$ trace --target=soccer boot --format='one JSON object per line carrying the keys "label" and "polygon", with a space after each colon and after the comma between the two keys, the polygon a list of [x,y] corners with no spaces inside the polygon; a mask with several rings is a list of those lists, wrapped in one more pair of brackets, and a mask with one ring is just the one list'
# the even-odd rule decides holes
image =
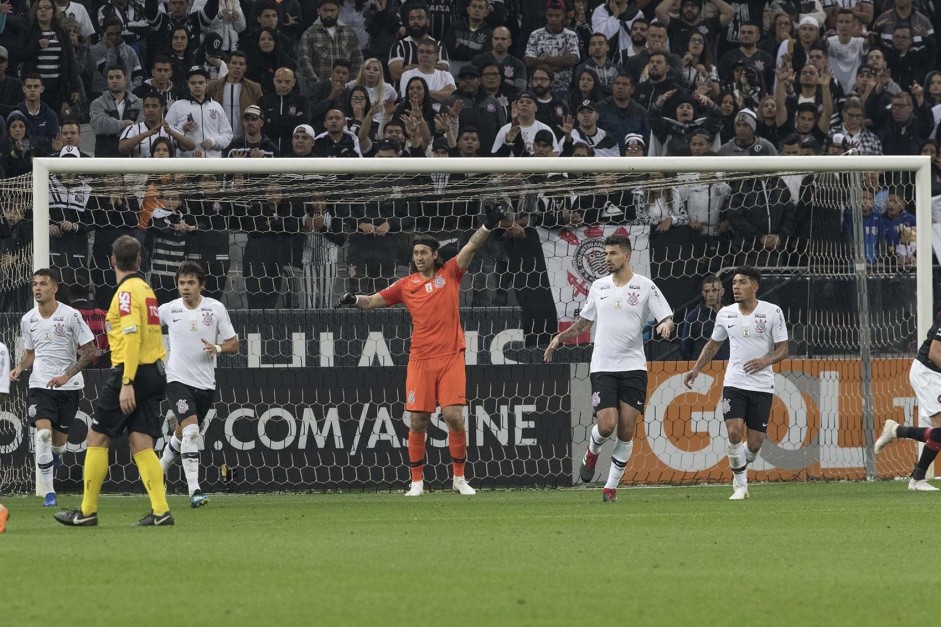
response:
{"label": "soccer boot", "polygon": [[44,503],[44,507],[53,507],[57,506],[57,496],[55,492],[50,492],[45,495]]}
{"label": "soccer boot", "polygon": [[93,513],[88,515],[84,515],[81,510],[68,510],[70,511],[57,512],[53,517],[60,523],[67,526],[97,526],[98,522],[97,513]]}
{"label": "soccer boot", "polygon": [[151,512],[135,524],[135,526],[171,526],[175,524],[172,514],[168,511],[165,513],[158,516]]}
{"label": "soccer boot", "polygon": [[420,496],[424,494],[423,485],[423,481],[416,482],[412,482],[409,489],[405,493],[405,497],[415,497]]}
{"label": "soccer boot", "polygon": [[900,424],[889,418],[885,423],[882,432],[875,442],[874,447],[874,451],[877,456],[886,445],[897,438],[897,430]]}
{"label": "soccer boot", "polygon": [[747,484],[745,485],[741,485],[733,484],[733,494],[729,498],[729,500],[744,500],[749,498],[749,492]]}
{"label": "soccer boot", "polygon": [[583,483],[591,483],[594,478],[598,455],[593,453],[589,450],[587,450],[579,468],[579,477]]}
{"label": "soccer boot", "polygon": [[453,481],[452,486],[453,491],[460,493],[462,495],[476,495],[476,490],[469,485],[464,477],[455,477]]}
{"label": "soccer boot", "polygon": [[614,503],[618,502],[617,493],[617,489],[604,488],[603,493],[603,499],[602,499],[604,503]]}
{"label": "soccer boot", "polygon": [[908,486],[908,491],[923,491],[927,492],[938,491],[940,489],[932,485],[926,480],[915,480],[914,478],[910,478]]}
{"label": "soccer boot", "polygon": [[196,490],[190,497],[191,508],[197,508],[201,507],[209,502],[209,496],[205,494],[200,490]]}

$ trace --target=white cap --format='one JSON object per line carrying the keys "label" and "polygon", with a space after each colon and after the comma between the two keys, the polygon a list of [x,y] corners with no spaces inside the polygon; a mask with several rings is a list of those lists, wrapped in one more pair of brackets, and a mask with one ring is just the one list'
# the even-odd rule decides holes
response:
{"label": "white cap", "polygon": [[811,15],[805,15],[800,18],[798,26],[811,25],[818,29],[821,27],[817,19]]}

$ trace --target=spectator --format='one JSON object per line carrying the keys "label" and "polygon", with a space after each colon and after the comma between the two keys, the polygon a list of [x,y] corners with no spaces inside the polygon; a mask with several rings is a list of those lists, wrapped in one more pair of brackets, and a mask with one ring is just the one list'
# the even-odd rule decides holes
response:
{"label": "spectator", "polygon": [[842,115],[843,124],[831,132],[830,137],[838,133],[843,136],[847,149],[854,149],[859,155],[882,155],[882,145],[877,135],[863,126],[864,113],[862,103],[858,98],[850,97],[844,103]]}
{"label": "spectator", "polygon": [[545,65],[534,69],[531,73],[531,92],[536,95],[537,108],[536,119],[544,123],[560,137],[558,129],[567,118],[571,119],[569,105],[555,95],[559,92],[555,87],[555,73]]}
{"label": "spectator", "polygon": [[159,0],[145,0],[143,13],[153,34],[153,44],[157,51],[167,48],[175,30],[181,27],[185,29],[187,33],[188,44],[191,52],[201,39],[201,35],[207,31],[210,24],[219,12],[219,0],[206,0],[201,9],[197,9],[195,3],[192,9],[188,11],[188,0],[167,0],[164,10],[160,10]]}
{"label": "spectator", "polygon": [[726,52],[719,60],[718,69],[719,80],[727,84],[733,82],[732,70],[737,62],[743,61],[747,68],[752,68],[760,78],[762,90],[773,84],[775,60],[772,56],[757,47],[757,43],[760,36],[760,27],[753,23],[741,24],[739,32],[740,39],[738,48]]}
{"label": "spectator", "polygon": [[[688,96],[677,95],[673,90],[660,95],[650,108],[651,144],[649,155],[654,156],[685,156],[690,154],[690,140],[694,132],[704,128],[712,137],[721,129],[721,115],[712,101],[702,95],[698,99]],[[697,117],[697,104],[706,115]],[[672,110],[672,115],[663,113]]]}
{"label": "spectator", "polygon": [[[363,64],[355,79],[348,82],[345,87],[349,89],[358,85],[365,89],[369,97],[369,101],[374,104],[378,103],[383,108],[387,102],[394,102],[398,99],[395,89],[384,81],[382,63],[376,58],[369,58]],[[377,132],[382,119],[381,110],[372,118]]]}
{"label": "spectator", "polygon": [[147,21],[140,3],[129,0],[108,0],[98,4],[97,23],[100,27],[108,17],[114,17],[120,20],[125,28],[122,37],[126,43],[132,47],[139,56],[142,52],[140,40],[140,36],[149,34],[151,29]]}
{"label": "spectator", "polygon": [[885,212],[883,216],[883,241],[891,261],[902,267],[913,267],[916,259],[916,251],[915,232],[916,220],[914,215],[907,210],[907,199],[901,186],[890,187],[886,203]]}
{"label": "spectator", "polygon": [[[427,6],[416,4],[414,5],[406,5],[408,9],[406,20],[406,37],[399,40],[390,53],[387,69],[391,80],[398,85],[403,73],[418,67],[418,44],[429,37],[429,15]],[[449,67],[446,50],[442,51],[439,46],[439,54],[436,69],[448,71]]]}
{"label": "spectator", "polygon": [[804,124],[799,132],[805,135],[812,132],[826,134],[830,127],[835,99],[831,97],[832,80],[827,70],[821,75],[813,63],[808,63],[800,70],[799,90],[794,87],[794,74],[787,65],[777,72],[779,84],[775,96],[778,109],[785,108],[789,119],[793,119],[796,128],[801,107],[810,112],[816,123],[816,132],[813,125]]}
{"label": "spectator", "polygon": [[937,46],[936,37],[932,23],[923,13],[915,9],[913,5],[913,0],[894,0],[892,7],[877,17],[872,27],[872,31],[880,35],[885,48],[892,47],[897,26],[906,24],[910,27],[911,49],[915,51],[925,50],[930,64],[935,61],[937,54]]}
{"label": "spectator", "polygon": [[398,4],[387,0],[375,0],[369,4],[364,13],[366,31],[369,36],[369,43],[364,48],[364,58],[389,59],[391,49],[398,43],[398,34],[401,23],[398,12]]}
{"label": "spectator", "polygon": [[488,94],[494,97],[499,105],[504,111],[504,115],[508,118],[510,114],[511,103],[515,102],[521,92],[512,84],[505,82],[499,66],[496,62],[489,61],[479,66],[481,74],[481,86]]}
{"label": "spectator", "polygon": [[228,67],[226,63],[223,59],[223,44],[221,36],[213,32],[209,32],[205,36],[201,45],[197,47],[192,57],[193,59],[192,64],[205,66],[209,72],[209,78],[210,82],[227,76],[228,72]]}
{"label": "spectator", "polygon": [[[642,17],[637,17],[630,26],[630,43],[626,48],[621,46],[617,53],[610,55],[612,59],[620,69],[627,69],[629,61],[634,57],[645,53],[647,49],[647,36],[649,29],[650,21]],[[609,50],[613,47],[609,38]]]}
{"label": "spectator", "polygon": [[919,154],[931,157],[931,197],[941,196],[941,157],[939,157],[939,151],[937,142],[933,140],[926,140],[922,145]]}
{"label": "spectator", "polygon": [[284,155],[290,152],[294,129],[301,124],[306,124],[309,120],[309,104],[306,98],[297,93],[295,89],[296,84],[294,71],[286,67],[282,67],[274,74],[274,93],[264,93],[259,103],[268,137],[275,143],[279,154]]}
{"label": "spectator", "polygon": [[126,128],[121,135],[121,139],[118,143],[118,153],[123,156],[138,157],[146,158],[151,156],[151,152],[154,142],[161,137],[169,139],[175,152],[181,150],[192,152],[196,147],[196,143],[184,134],[182,130],[169,125],[164,119],[166,111],[166,103],[161,95],[157,92],[152,92],[141,99],[141,108],[143,112],[143,120]]}
{"label": "spectator", "polygon": [[666,53],[657,51],[649,54],[649,61],[647,67],[647,80],[641,83],[633,93],[638,104],[648,109],[665,93],[673,92],[685,97],[686,91],[678,81],[671,77]]}
{"label": "spectator", "polygon": [[892,37],[892,46],[885,51],[887,65],[891,69],[894,80],[900,85],[909,87],[915,83],[923,79],[930,67],[928,52],[925,48],[917,49],[912,46],[912,28],[906,24],[897,24],[894,29]]}
{"label": "spectator", "polygon": [[751,155],[760,156],[769,155],[773,156],[777,154],[775,147],[769,142],[755,134],[757,126],[757,115],[749,109],[744,109],[736,115],[734,123],[735,137],[721,146],[717,153],[721,156],[746,156]]}
{"label": "spectator", "polygon": [[[644,23],[644,36],[646,32],[646,27],[649,23],[644,18],[644,14],[632,3],[627,0],[616,0],[600,3],[591,12],[591,28],[593,33],[601,35],[607,42],[611,57],[620,59],[622,65],[630,55],[635,33],[634,26],[641,19]],[[642,46],[645,41],[637,45]]]}
{"label": "spectator", "polygon": [[230,248],[230,237],[229,222],[232,218],[233,210],[232,194],[222,188],[220,176],[208,174],[195,177],[193,181],[196,192],[188,196],[185,202],[188,214],[195,220],[196,229],[190,232],[186,239],[185,252],[186,259],[200,263],[206,270],[206,280],[203,293],[207,297],[221,301],[224,292],[231,263],[229,254]]}
{"label": "spectator", "polygon": [[314,140],[316,136],[314,129],[309,124],[301,124],[296,127],[293,132],[291,144],[291,153],[289,154],[282,152],[283,156],[299,158],[316,156],[313,153]]}
{"label": "spectator", "polygon": [[60,26],[55,12],[53,0],[37,0],[31,11],[31,21],[23,31],[21,40],[14,52],[13,63],[23,62],[20,71],[21,77],[36,73],[40,76],[43,85],[42,100],[57,115],[65,115],[70,106],[79,103],[81,88],[81,80],[69,38]]}
{"label": "spectator", "polygon": [[[883,252],[883,220],[881,215],[875,212],[875,191],[869,187],[863,187],[860,191],[860,209],[862,220],[862,231],[864,256],[867,263],[874,264],[878,261]],[[854,213],[851,206],[847,206],[844,215],[843,223],[844,229],[844,239],[849,243],[854,242],[856,238],[854,226]]]}
{"label": "spectator", "polygon": [[[427,84],[421,76],[412,76],[404,85],[403,100],[395,110],[394,117],[403,117],[407,112],[414,116],[420,113],[422,121],[429,127],[434,126],[435,115],[434,102]],[[426,139],[430,139],[430,131]]]}
{"label": "spectator", "polygon": [[[69,285],[74,284],[77,270],[86,267],[90,230],[93,226],[95,214],[99,207],[99,198],[94,195],[91,185],[82,177],[74,175],[60,174],[51,177],[49,187],[49,209],[50,261],[52,265],[59,269],[62,282]],[[80,150],[70,146],[62,147],[59,158],[81,158]]]}
{"label": "spectator", "polygon": [[[716,262],[721,264],[720,252],[725,249],[729,224],[722,218],[729,203],[731,189],[721,174],[713,175],[704,173],[691,172],[679,176],[683,183],[677,187],[677,202],[685,208],[692,232],[692,249],[689,258],[694,259],[706,260],[706,267],[711,271]],[[716,137],[702,127],[692,132],[689,143],[691,156],[697,157],[716,154],[713,149]]]}
{"label": "spectator", "polygon": [[865,41],[863,37],[854,37],[852,33],[854,17],[852,9],[840,9],[836,17],[836,24],[837,34],[826,39],[829,65],[834,77],[839,83],[844,93],[848,93],[854,89],[857,71],[862,64]]}
{"label": "spectator", "polygon": [[270,158],[280,156],[277,146],[267,137],[261,133],[264,122],[261,109],[256,105],[250,105],[245,110],[242,115],[244,133],[234,138],[227,148],[223,152],[223,156],[230,158]]}
{"label": "spectator", "polygon": [[9,67],[9,56],[6,48],[0,45],[0,117],[6,118],[23,98],[23,84],[20,79],[7,74]]}
{"label": "spectator", "polygon": [[[138,230],[141,206],[136,195],[126,193],[123,175],[119,174],[104,175],[103,183],[108,192],[106,197],[103,193],[98,205],[92,215],[95,231],[90,260],[90,274],[91,284],[95,286],[96,306],[103,308],[109,307],[116,288],[116,276],[110,261],[112,244],[121,235],[130,235],[140,240],[144,240],[144,234]],[[88,285],[83,277],[73,285],[80,287]]]}
{"label": "spectator", "polygon": [[113,18],[108,18],[102,26],[103,30],[101,40],[90,49],[91,54],[95,69],[92,74],[93,78],[89,98],[93,101],[109,89],[107,74],[110,68],[117,66],[123,68],[125,76],[132,90],[140,86],[142,82],[144,73],[136,53],[133,49],[126,45],[121,37],[122,27],[120,20]]}
{"label": "spectator", "polygon": [[[795,234],[807,242],[807,250],[811,256],[811,263],[825,263],[829,260],[843,257],[846,253],[841,250],[843,237],[842,218],[849,199],[849,180],[845,174],[832,172],[821,172],[808,175],[803,181],[795,212]],[[846,149],[846,142],[841,133],[833,135],[827,149],[827,154],[831,156],[840,156]]]}
{"label": "spectator", "polygon": [[[148,228],[148,237],[152,242],[152,249],[150,283],[161,305],[171,301],[178,297],[176,286],[176,271],[186,256],[186,242],[189,234],[197,229],[195,218],[189,214],[181,194],[181,187],[185,182],[182,175],[170,175],[166,177],[152,177],[157,180],[148,182],[147,190],[144,200],[145,207],[152,204],[151,221]],[[172,147],[168,141],[159,140],[158,147],[153,156],[157,158],[165,157],[163,146],[169,151],[168,157],[173,157]]]}
{"label": "spectator", "polygon": [[597,127],[598,117],[595,104],[590,100],[585,99],[576,109],[577,126],[573,129],[570,124],[562,125],[565,132],[562,148],[562,156],[573,156],[575,145],[583,144],[591,149],[592,156],[605,157],[615,157],[620,156],[617,141],[605,131]]}
{"label": "spectator", "polygon": [[777,68],[783,65],[788,61],[796,74],[800,73],[801,69],[807,64],[811,47],[819,43],[820,37],[820,24],[812,15],[801,15],[797,31],[797,38],[784,41],[779,47],[775,56]]}
{"label": "spectator", "polygon": [[110,355],[110,348],[106,324],[106,311],[90,300],[89,282],[84,277],[69,287],[68,294],[70,306],[79,312],[94,336],[95,348],[93,359],[87,367],[99,369],[109,368],[111,364]]}
{"label": "spectator", "polygon": [[[679,350],[682,358],[686,360],[696,360],[711,337],[718,311],[723,307],[724,288],[720,279],[714,275],[707,275],[702,279],[701,288],[702,302],[688,311],[678,330]],[[729,359],[729,343],[724,343],[713,359],[725,361]]]}
{"label": "spectator", "polygon": [[929,106],[933,108],[941,104],[941,71],[935,70],[928,72],[924,80],[925,99],[927,100]]}
{"label": "spectator", "polygon": [[650,132],[648,113],[644,107],[632,99],[634,91],[634,82],[630,73],[620,72],[613,84],[612,95],[597,105],[596,110],[599,115],[599,126],[611,135],[618,139],[620,150],[624,148],[623,139],[627,134],[636,133],[644,137],[648,137]]}
{"label": "spectator", "polygon": [[371,146],[372,119],[375,113],[379,110],[378,106],[373,106],[369,99],[367,91],[363,88],[356,86],[346,92],[346,97],[342,100],[340,107],[346,117],[347,129],[356,134],[359,140],[361,151],[368,151]]}
{"label": "spectator", "polygon": [[698,33],[692,33],[688,39],[686,52],[683,57],[683,70],[681,86],[689,92],[697,91],[714,99],[719,93],[720,87],[717,68],[714,63],[711,48],[707,47],[705,37]]}
{"label": "spectator", "polygon": [[350,60],[350,74],[357,73],[363,60],[356,34],[349,26],[338,22],[339,0],[322,0],[318,7],[319,19],[303,33],[300,42],[298,57],[300,78],[309,83],[327,76],[331,71],[334,61],[338,59]]}
{"label": "spectator", "polygon": [[786,136],[792,133],[793,125],[788,118],[786,108],[779,108],[775,96],[767,95],[761,99],[756,112],[758,119],[756,130],[757,135],[766,139],[777,148],[780,148],[781,140]]}
{"label": "spectator", "polygon": [[777,62],[778,52],[783,45],[787,48],[786,42],[793,42],[795,35],[795,24],[788,12],[784,11],[779,11],[773,15],[772,20],[771,37],[764,37],[758,44],[759,48],[776,59],[776,66]]}
{"label": "spectator", "polygon": [[453,76],[448,71],[436,69],[437,58],[439,50],[438,45],[433,39],[428,38],[418,43],[418,63],[416,67],[406,71],[401,75],[400,84],[400,94],[403,99],[409,98],[406,90],[412,78],[419,77],[423,79],[427,92],[431,99],[434,112],[440,111],[441,103],[447,100],[456,88]]}
{"label": "spectator", "polygon": [[3,147],[3,151],[0,157],[0,164],[4,178],[11,178],[32,172],[32,158],[36,150],[30,137],[27,117],[18,109],[11,112],[6,119],[8,134],[6,140],[0,142]]}
{"label": "spectator", "polygon": [[586,98],[585,93],[574,93],[582,91],[578,84],[585,70],[590,70],[594,73],[595,85],[591,91],[597,89],[600,95],[591,99],[596,102],[610,95],[612,83],[618,72],[617,66],[609,61],[609,44],[604,35],[599,33],[594,33],[589,38],[588,48],[589,58],[577,66],[574,72],[574,76],[570,91],[569,101],[570,105],[579,103]]}
{"label": "spectator", "polygon": [[[537,133],[541,131],[547,131],[555,137],[553,130],[547,125],[536,119],[537,103],[537,96],[530,92],[523,92],[514,104],[511,113],[511,120],[498,131],[491,152],[495,156],[521,156],[534,154],[534,143]],[[557,154],[559,150],[557,140],[554,144],[554,150]]]}
{"label": "spectator", "polygon": [[546,0],[546,26],[532,32],[527,43],[524,62],[530,71],[539,66],[547,66],[556,73],[556,93],[564,99],[572,78],[572,70],[580,61],[580,47],[577,35],[572,31],[564,28],[565,6],[563,0]]}
{"label": "spectator", "polygon": [[141,100],[126,90],[126,76],[123,66],[113,66],[107,70],[107,83],[108,91],[93,101],[90,106],[90,123],[96,137],[95,156],[100,157],[119,157],[119,138],[127,128],[141,121],[143,116]]}
{"label": "spectator", "polygon": [[[338,21],[352,28],[356,34],[359,47],[361,50],[367,48],[369,44],[369,35],[366,29],[366,23],[365,12],[367,4],[369,4],[367,0],[341,0]],[[313,20],[307,21],[305,17],[304,26],[313,24]]]}
{"label": "spectator", "polygon": [[361,158],[362,154],[357,136],[346,128],[346,117],[342,110],[332,107],[326,114],[324,124],[326,130],[315,137],[313,152],[316,157],[356,158]]}
{"label": "spectator", "polygon": [[735,133],[734,124],[736,115],[739,109],[734,93],[727,91],[721,91],[717,101],[722,123],[719,136],[720,145],[729,141],[734,137]]}
{"label": "spectator", "polygon": [[309,231],[305,236],[302,257],[304,307],[326,309],[332,307],[335,302],[334,294],[338,274],[337,270],[340,265],[347,236],[342,232],[343,222],[335,213],[322,195],[316,194],[305,204],[306,221]]}
{"label": "spectator", "polygon": [[350,79],[350,62],[342,59],[338,59],[333,62],[333,67],[330,76],[310,84],[300,92],[307,98],[310,108],[310,122],[318,127],[322,125],[324,116],[329,109],[341,105],[346,86]]}
{"label": "spectator", "polygon": [[[81,124],[74,118],[68,118],[61,123],[59,136],[52,143],[53,152],[50,156],[57,156],[63,147],[70,146],[80,150],[81,138]],[[92,156],[81,152],[81,157],[87,158]]]}
{"label": "spectator", "polygon": [[91,93],[94,68],[90,48],[86,39],[81,36],[77,22],[71,18],[65,18],[61,24],[64,31],[68,34],[79,75],[81,87],[79,101],[70,107],[70,116],[82,120],[86,120],[89,102],[89,94]]}
{"label": "spectator", "polygon": [[867,104],[867,110],[875,126],[879,130],[877,134],[882,145],[883,153],[887,155],[913,155],[918,154],[923,141],[928,138],[934,129],[933,117],[931,111],[924,103],[917,108],[913,107],[913,97],[907,92],[901,92],[892,97],[890,117],[886,115],[884,110],[878,110],[871,107],[872,99]]}
{"label": "spectator", "polygon": [[180,129],[198,145],[193,151],[181,151],[181,156],[190,157],[221,157],[221,152],[232,140],[233,132],[222,106],[205,95],[208,85],[208,72],[204,67],[194,66],[187,72],[187,83],[190,93],[189,97],[175,102],[169,109],[166,116],[166,122],[171,126]]}
{"label": "spectator", "polygon": [[[251,34],[255,34],[267,28],[276,33],[276,46],[296,61],[296,56],[299,37],[296,33],[296,24],[285,25],[280,14],[281,6],[273,0],[258,0],[253,6],[252,10],[254,17]],[[318,3],[305,3],[316,9]]]}
{"label": "spectator", "polygon": [[82,38],[87,40],[96,34],[96,29],[85,6],[82,4],[68,0],[55,0],[55,9],[58,15],[62,17],[63,23],[66,18],[71,18],[75,23]]}
{"label": "spectator", "polygon": [[638,86],[647,80],[647,74],[650,58],[655,53],[663,53],[666,57],[667,64],[673,73],[674,77],[679,78],[683,76],[683,65],[681,57],[668,51],[667,30],[662,24],[651,23],[647,29],[645,50],[629,59],[626,64],[622,64],[632,75],[635,82]]}
{"label": "spectator", "polygon": [[[698,33],[706,40],[706,44],[709,50],[715,50],[717,40],[723,29],[730,24],[735,14],[735,8],[723,0],[708,0],[714,7],[718,14],[708,18],[702,17],[703,0],[665,0],[658,4],[655,10],[655,14],[659,23],[664,25],[667,29],[671,51],[678,51],[686,50],[690,39],[693,34]],[[678,13],[678,19],[671,16],[671,12]]]}
{"label": "spectator", "polygon": [[490,49],[493,30],[484,22],[490,9],[487,0],[470,0],[466,5],[466,18],[452,21],[448,30],[443,39],[444,46],[452,63],[450,69],[455,76],[459,76],[460,70],[465,66],[470,64],[477,55],[486,53]]}
{"label": "spectator", "polygon": [[[240,6],[238,0],[223,0],[219,5],[218,10],[205,30],[207,34],[212,33],[219,35],[222,41],[222,51],[228,55],[240,48],[240,34],[246,31],[247,23],[244,12],[240,10]],[[207,11],[204,4],[203,13]]]}
{"label": "spectator", "polygon": [[598,76],[594,69],[585,66],[583,63],[576,71],[572,88],[569,93],[567,108],[568,111],[575,111],[583,102],[587,100],[593,103],[598,103],[607,96],[602,90]]}
{"label": "spectator", "polygon": [[498,131],[506,122],[506,117],[503,109],[492,95],[488,94],[481,86],[480,73],[474,65],[468,64],[459,72],[458,81],[458,88],[446,105],[449,110],[455,102],[459,101],[463,103],[459,116],[459,128],[471,128],[475,129],[480,146],[492,147]]}
{"label": "spectator", "polygon": [[526,89],[528,83],[526,66],[520,59],[509,52],[512,45],[511,31],[503,25],[493,29],[491,37],[491,49],[487,52],[482,52],[473,58],[472,64],[476,66],[483,76],[485,66],[492,64],[497,67],[503,82],[512,86],[519,92]]}
{"label": "spectator", "polygon": [[[186,77],[189,69],[196,64],[195,52],[190,51],[188,46],[189,42],[187,29],[183,26],[175,27],[171,35],[169,47],[163,51],[171,62],[172,68],[172,76],[181,78]],[[207,70],[207,79],[209,76],[209,71]]]}
{"label": "spectator", "polygon": [[846,7],[850,9],[854,17],[856,18],[865,26],[872,25],[875,14],[873,3],[871,0],[823,0],[823,7],[826,13],[826,22],[828,27],[832,28],[836,28],[836,20],[840,9]]}
{"label": "spectator", "polygon": [[250,105],[257,105],[262,96],[261,85],[245,77],[247,66],[247,55],[241,51],[236,51],[231,56],[228,63],[228,72],[225,77],[216,79],[209,83],[207,90],[207,97],[215,101],[221,105],[232,128],[233,135],[237,136],[241,134],[243,130],[241,124],[242,114]]}
{"label": "spectator", "polygon": [[[151,78],[146,79],[133,92],[137,97],[142,98],[152,92],[157,92],[163,99],[167,107],[171,106],[174,102],[182,96],[181,86],[174,82],[173,68],[170,58],[166,55],[160,54],[155,56],[152,63]],[[180,83],[184,82],[180,79],[176,80]]]}
{"label": "spectator", "polygon": [[[18,203],[5,203],[2,209],[3,219],[0,223],[0,270],[5,277],[11,276],[15,270],[31,260],[33,239],[32,232],[32,221],[27,218],[26,207]],[[0,312],[18,313],[27,310],[31,301],[29,283],[22,281],[18,284],[10,281],[4,281],[0,287]],[[4,163],[9,152],[5,148],[3,157]]]}
{"label": "spectator", "polygon": [[283,68],[291,71],[292,80],[296,82],[294,69],[295,71],[296,64],[285,50],[278,45],[277,32],[273,29],[265,28],[245,42],[244,49],[246,53],[248,68],[246,72],[246,77],[260,85],[263,95],[268,95],[275,91],[275,77],[278,70]]}

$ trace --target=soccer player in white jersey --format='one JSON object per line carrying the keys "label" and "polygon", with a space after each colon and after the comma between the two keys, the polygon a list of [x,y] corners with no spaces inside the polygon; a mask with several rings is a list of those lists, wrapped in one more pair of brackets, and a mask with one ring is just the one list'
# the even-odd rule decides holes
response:
{"label": "soccer player in white jersey", "polygon": [[[703,349],[693,369],[684,376],[684,384],[690,388],[701,371],[714,357],[727,338],[730,343],[730,356],[724,377],[722,409],[728,435],[727,453],[733,476],[733,493],[729,500],[748,499],[747,464],[755,460],[765,439],[774,390],[774,373],[771,366],[785,358],[788,353],[788,332],[782,311],[776,305],[756,299],[760,283],[760,273],[752,267],[742,267],[735,270],[732,279],[732,290],[735,303],[721,309],[717,315],[712,336]],[[745,426],[748,426],[747,445],[743,442]]]}
{"label": "soccer player in white jersey", "polygon": [[167,382],[167,400],[177,419],[177,425],[162,454],[161,463],[165,473],[178,456],[182,456],[182,464],[192,507],[196,508],[208,503],[208,497],[202,491],[198,482],[200,422],[204,420],[214,401],[215,389],[215,356],[221,353],[236,354],[239,348],[238,338],[223,303],[201,295],[205,282],[205,272],[199,264],[192,262],[183,262],[176,273],[177,286],[181,297],[159,307],[160,322],[169,329],[169,359],[166,370]]}
{"label": "soccer player in white jersey", "polygon": [[[6,373],[9,369],[9,353],[4,343],[0,342],[0,373]],[[0,377],[0,403],[4,402],[9,394],[10,390],[10,380],[5,377]],[[7,509],[0,502],[0,534],[4,533],[6,528],[6,524],[9,514]]]}
{"label": "soccer player in white jersey", "polygon": [[44,505],[50,507],[58,505],[54,484],[54,472],[66,447],[70,428],[77,412],[84,384],[82,371],[95,357],[94,336],[79,311],[56,300],[58,285],[56,276],[50,269],[39,269],[32,275],[32,286],[36,307],[21,318],[21,335],[23,339],[23,357],[9,375],[11,380],[18,381],[22,372],[32,367],[28,387],[28,419],[35,429],[34,451],[39,473],[46,492]]}
{"label": "soccer player in white jersey", "polygon": [[553,352],[565,341],[578,336],[597,323],[590,367],[592,390],[592,403],[596,416],[588,448],[579,470],[581,480],[586,483],[592,482],[601,447],[616,430],[616,440],[609,474],[603,493],[603,502],[617,502],[617,490],[632,451],[636,422],[642,416],[647,397],[647,366],[643,343],[643,331],[646,321],[653,316],[657,322],[656,332],[663,338],[669,338],[674,328],[671,308],[660,291],[650,279],[633,273],[630,265],[631,243],[627,236],[614,235],[607,238],[604,244],[605,262],[610,275],[594,281],[579,315],[570,327],[553,338],[544,354],[545,362],[551,361]]}
{"label": "soccer player in white jersey", "polygon": [[913,470],[908,486],[909,491],[938,491],[937,487],[933,486],[925,479],[927,471],[941,450],[941,313],[939,313],[930,329],[915,358],[910,369],[909,380],[918,400],[921,425],[931,423],[931,427],[912,427],[904,426],[891,419],[886,421],[882,432],[874,446],[875,453],[879,454],[888,443],[898,438],[911,439],[925,444]]}

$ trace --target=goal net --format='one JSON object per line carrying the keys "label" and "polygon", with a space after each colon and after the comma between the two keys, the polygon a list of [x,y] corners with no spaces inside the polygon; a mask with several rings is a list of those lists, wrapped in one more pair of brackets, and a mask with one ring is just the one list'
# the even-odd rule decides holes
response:
{"label": "goal net", "polygon": [[[589,336],[577,338],[544,364],[543,352],[551,336],[576,318],[592,281],[604,275],[603,240],[611,234],[628,234],[633,244],[632,267],[660,286],[674,310],[680,338],[645,337],[649,375],[648,403],[623,482],[633,484],[686,484],[729,480],[720,396],[724,362],[716,360],[688,391],[681,382],[709,335],[709,311],[731,301],[730,278],[737,265],[754,265],[763,273],[759,297],[781,306],[790,328],[789,358],[776,367],[776,389],[768,440],[753,467],[758,480],[857,479],[908,475],[916,456],[914,445],[896,444],[875,460],[872,442],[887,417],[909,425],[921,422],[906,373],[932,319],[928,159],[843,157],[545,159],[199,160],[37,159],[33,178],[9,180],[0,190],[4,209],[1,338],[20,359],[19,318],[33,305],[29,288],[32,269],[53,265],[61,276],[59,299],[86,298],[85,308],[107,309],[116,285],[107,258],[114,238],[129,233],[144,243],[144,272],[162,304],[176,297],[174,274],[182,260],[196,260],[208,270],[205,294],[226,304],[241,341],[239,354],[219,359],[217,402],[202,426],[201,476],[207,491],[392,489],[408,484],[407,425],[403,391],[411,322],[402,308],[366,311],[332,309],[341,292],[373,293],[409,272],[410,244],[418,233],[437,236],[443,257],[454,256],[478,224],[485,204],[502,203],[509,217],[477,254],[461,286],[461,313],[467,344],[469,477],[477,487],[577,485],[577,468],[593,423]],[[35,479],[25,385],[19,383],[0,414],[0,491],[32,491]],[[109,372],[107,351],[87,373],[84,399],[56,480],[62,489],[80,489],[85,435],[97,394]],[[436,414],[429,427],[426,484],[444,484],[450,472],[445,423]],[[136,472],[124,443],[115,443],[106,490],[137,489]],[[179,467],[168,474],[168,486],[184,489]]]}

